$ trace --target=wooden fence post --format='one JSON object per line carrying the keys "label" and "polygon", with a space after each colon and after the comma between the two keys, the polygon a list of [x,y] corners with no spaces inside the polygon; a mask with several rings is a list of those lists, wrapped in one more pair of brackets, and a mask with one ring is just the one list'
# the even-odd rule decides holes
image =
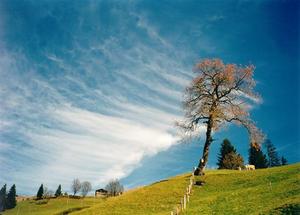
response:
{"label": "wooden fence post", "polygon": [[194,167],[190,178],[190,182],[186,189],[186,194],[184,194],[184,197],[180,199],[180,206],[177,205],[176,208],[175,212],[173,211],[171,211],[171,215],[179,215],[180,211],[182,211],[186,210],[187,206],[187,202],[191,201],[190,200],[190,195],[193,187],[195,176],[194,177],[194,172],[197,168],[198,167]]}

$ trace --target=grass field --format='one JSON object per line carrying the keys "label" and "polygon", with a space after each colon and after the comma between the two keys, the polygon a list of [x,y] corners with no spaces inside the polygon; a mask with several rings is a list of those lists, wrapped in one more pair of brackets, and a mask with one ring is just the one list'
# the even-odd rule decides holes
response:
{"label": "grass field", "polygon": [[270,214],[280,214],[280,207],[287,209],[296,206],[298,203],[298,214],[300,214],[300,164],[259,170],[251,171],[233,171],[227,170],[211,171],[202,179],[207,183],[202,187],[195,186],[191,201],[186,214]]}
{"label": "grass field", "polygon": [[[292,164],[294,165],[251,171],[217,170],[207,171],[206,175],[196,179],[205,181],[205,186],[194,186],[190,202],[184,214],[251,214],[300,214],[300,164]],[[9,215],[16,214],[25,215],[30,214],[34,215],[67,214],[72,211],[71,215],[119,215],[131,215],[170,214],[170,212],[176,205],[180,204],[180,199],[183,195],[188,184],[190,174],[184,174],[144,187],[127,192],[122,196],[105,199],[84,198],[79,200],[63,198],[57,199],[52,199],[46,204],[38,205],[33,201],[26,201],[20,202],[16,208],[5,212],[4,215]]]}
{"label": "grass field", "polygon": [[68,214],[68,212],[81,210],[94,205],[99,204],[100,201],[103,201],[100,199],[89,198],[81,199],[73,199],[65,197],[61,197],[63,198],[52,199],[48,200],[48,202],[44,200],[41,201],[29,200],[18,202],[17,207],[11,210],[7,210],[2,214],[7,215],[59,215]]}

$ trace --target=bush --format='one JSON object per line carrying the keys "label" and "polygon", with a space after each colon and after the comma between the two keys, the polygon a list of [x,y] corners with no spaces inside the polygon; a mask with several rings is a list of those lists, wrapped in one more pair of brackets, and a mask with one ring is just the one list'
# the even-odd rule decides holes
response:
{"label": "bush", "polygon": [[81,196],[69,195],[69,198],[76,199],[81,199]]}
{"label": "bush", "polygon": [[49,199],[44,199],[40,200],[38,200],[34,203],[37,205],[41,205],[46,204],[49,202]]}

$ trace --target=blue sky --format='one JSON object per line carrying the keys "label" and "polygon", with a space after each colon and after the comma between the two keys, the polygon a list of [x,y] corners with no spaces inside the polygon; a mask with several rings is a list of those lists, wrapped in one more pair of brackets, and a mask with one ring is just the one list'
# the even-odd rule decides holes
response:
{"label": "blue sky", "polygon": [[[197,163],[202,152],[203,138],[198,139],[186,144],[181,144],[173,121],[182,119],[181,101],[184,89],[194,76],[192,68],[199,59],[217,57],[228,63],[247,64],[252,63],[256,66],[255,77],[258,83],[256,89],[262,95],[263,103],[252,108],[251,115],[267,136],[276,146],[280,155],[284,155],[290,163],[298,162],[300,141],[299,132],[299,3],[295,1],[97,1],[39,1],[1,0],[0,5],[0,141],[0,184],[16,183],[18,192],[24,194],[34,194],[41,182],[54,191],[60,183],[67,192],[74,177],[91,181],[94,188],[102,187],[110,178],[120,178],[126,187],[135,187],[191,170]],[[228,126],[214,135],[216,140],[212,145],[208,166],[214,168],[221,140],[228,137],[247,162],[248,137],[246,131],[239,127]]]}

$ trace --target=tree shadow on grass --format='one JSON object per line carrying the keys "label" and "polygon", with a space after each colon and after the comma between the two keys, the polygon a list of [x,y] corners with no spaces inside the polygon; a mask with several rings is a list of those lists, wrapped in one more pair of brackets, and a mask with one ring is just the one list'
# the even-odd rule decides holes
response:
{"label": "tree shadow on grass", "polygon": [[283,205],[273,210],[270,214],[271,215],[299,215],[300,213],[300,204],[287,204]]}
{"label": "tree shadow on grass", "polygon": [[61,212],[54,214],[57,215],[67,215],[73,212],[82,210],[90,207],[88,206],[84,206],[86,207],[76,207],[67,209]]}

